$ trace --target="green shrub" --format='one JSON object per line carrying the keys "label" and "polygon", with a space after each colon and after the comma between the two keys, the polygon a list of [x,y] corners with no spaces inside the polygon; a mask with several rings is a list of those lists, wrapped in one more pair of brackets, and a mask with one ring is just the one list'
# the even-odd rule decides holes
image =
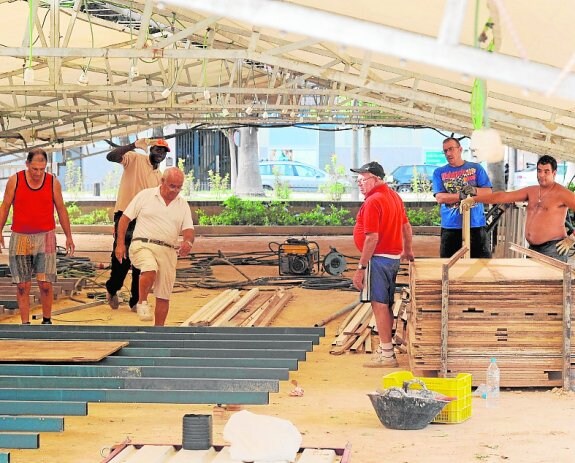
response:
{"label": "green shrub", "polygon": [[106,209],[97,209],[87,214],[83,214],[79,206],[75,203],[68,203],[66,206],[71,224],[78,225],[112,224],[112,222]]}
{"label": "green shrub", "polygon": [[407,209],[406,213],[410,222],[412,226],[439,226],[441,221],[439,211],[439,205],[435,205],[432,209],[425,209],[421,208],[413,209]]}
{"label": "green shrub", "polygon": [[332,205],[327,209],[317,205],[313,210],[296,214],[287,202],[279,201],[264,202],[253,200],[244,200],[233,195],[222,203],[223,209],[220,214],[210,216],[200,209],[196,210],[200,225],[242,225],[263,226],[318,225],[352,225],[354,220],[346,209],[338,208]]}
{"label": "green shrub", "polygon": [[325,166],[325,170],[329,175],[329,181],[320,187],[320,191],[328,196],[329,199],[333,201],[340,201],[346,192],[347,188],[345,181],[346,177],[346,171],[344,165],[337,165],[337,155],[333,154],[331,157],[331,162]]}
{"label": "green shrub", "polygon": [[282,200],[288,200],[291,194],[291,190],[288,182],[282,179],[281,175],[278,168],[274,167],[272,170],[274,177],[274,195],[277,199]]}

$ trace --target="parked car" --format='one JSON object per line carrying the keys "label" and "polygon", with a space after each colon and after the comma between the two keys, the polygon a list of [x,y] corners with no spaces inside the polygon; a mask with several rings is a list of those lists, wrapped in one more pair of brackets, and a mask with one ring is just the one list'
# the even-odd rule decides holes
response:
{"label": "parked car", "polygon": [[437,166],[424,164],[422,165],[402,165],[393,170],[391,174],[386,177],[386,181],[390,187],[401,193],[412,192],[414,184],[414,174],[417,178],[419,184],[420,182],[420,191],[430,190],[432,181],[433,173]]}
{"label": "parked car", "polygon": [[319,187],[329,181],[329,177],[328,173],[313,166],[296,161],[288,161],[277,160],[275,161],[260,161],[259,168],[264,190],[271,190],[275,189],[276,171],[281,181],[286,182],[293,191],[317,191]]}
{"label": "parked car", "polygon": [[[515,172],[514,177],[514,184],[513,188],[516,189],[538,184],[537,177],[537,166],[533,165],[523,170]],[[555,177],[556,182],[566,186],[569,184],[572,179],[567,177],[565,164],[558,164],[556,178]]]}

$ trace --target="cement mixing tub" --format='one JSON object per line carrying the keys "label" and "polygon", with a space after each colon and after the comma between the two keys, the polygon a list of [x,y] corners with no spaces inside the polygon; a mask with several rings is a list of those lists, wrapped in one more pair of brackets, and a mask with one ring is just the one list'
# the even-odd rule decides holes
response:
{"label": "cement mixing tub", "polygon": [[[449,402],[449,398],[444,398],[438,399],[436,393],[427,389],[426,385],[421,381],[416,379],[404,382],[403,388],[392,387],[375,393],[369,393],[368,395],[379,419],[384,426],[391,429],[410,430],[424,429]],[[409,389],[411,385],[416,383],[420,385],[422,389]]]}

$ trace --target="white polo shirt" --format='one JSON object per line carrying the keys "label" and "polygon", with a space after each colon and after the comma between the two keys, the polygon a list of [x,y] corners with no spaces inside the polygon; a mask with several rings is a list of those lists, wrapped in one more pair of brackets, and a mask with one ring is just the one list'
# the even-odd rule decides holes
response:
{"label": "white polo shirt", "polygon": [[175,246],[182,231],[188,229],[193,229],[194,227],[190,208],[186,200],[179,195],[167,206],[160,193],[160,187],[144,189],[137,194],[127,207],[124,213],[130,220],[137,219],[136,226],[133,234],[133,238],[144,238],[160,240]]}

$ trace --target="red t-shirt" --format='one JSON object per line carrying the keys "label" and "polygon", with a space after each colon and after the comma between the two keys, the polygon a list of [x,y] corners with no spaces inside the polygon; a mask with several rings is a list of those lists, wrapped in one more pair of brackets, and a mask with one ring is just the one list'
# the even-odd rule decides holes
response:
{"label": "red t-shirt", "polygon": [[365,200],[357,215],[353,233],[355,243],[358,249],[362,252],[366,233],[378,233],[379,238],[374,254],[385,254],[398,255],[402,253],[403,247],[403,225],[408,222],[403,203],[399,195],[385,184],[374,187],[366,196]]}
{"label": "red t-shirt", "polygon": [[46,173],[42,184],[38,189],[33,189],[29,186],[25,175],[25,171],[20,171],[16,173],[17,179],[13,204],[13,210],[12,231],[17,233],[30,234],[47,232],[55,229],[54,207],[53,184],[53,174]]}

